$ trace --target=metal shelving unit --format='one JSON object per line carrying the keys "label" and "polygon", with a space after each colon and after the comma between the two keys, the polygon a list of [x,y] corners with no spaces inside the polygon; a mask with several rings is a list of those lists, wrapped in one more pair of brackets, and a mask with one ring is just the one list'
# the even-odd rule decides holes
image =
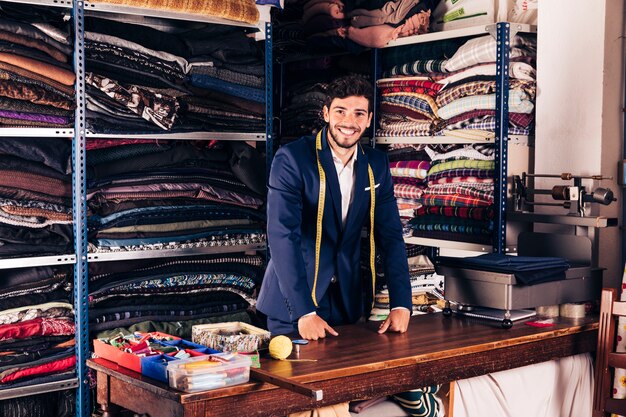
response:
{"label": "metal shelving unit", "polygon": [[[90,390],[88,383],[86,361],[90,357],[88,334],[88,262],[98,262],[197,255],[266,250],[265,243],[231,246],[214,246],[180,249],[168,249],[149,251],[115,251],[96,253],[87,253],[86,167],[86,138],[121,138],[191,140],[229,140],[265,142],[268,169],[273,156],[272,33],[270,18],[271,5],[256,5],[260,13],[260,22],[255,25],[206,16],[88,2],[80,0],[1,0],[7,2],[65,8],[72,14],[74,33],[74,67],[76,75],[76,107],[74,128],[0,128],[0,137],[63,137],[72,138],[74,238],[75,242],[75,254],[69,254],[9,259],[0,259],[0,269],[67,264],[74,264],[74,287],[76,335],[76,352],[77,358],[76,377],[65,380],[10,389],[0,390],[0,400],[61,390],[77,389],[76,417],[87,417],[91,415]],[[85,101],[86,94],[84,85],[85,73],[84,14],[95,14],[100,12],[136,16],[138,20],[145,16],[209,23],[250,28],[257,40],[265,40],[266,96],[266,131],[248,133],[226,132],[212,132],[164,133],[125,135],[96,134],[87,131]]]}
{"label": "metal shelving unit", "polygon": [[[514,249],[506,247],[506,218],[508,155],[508,144],[531,146],[534,141],[534,136],[508,136],[508,127],[509,55],[508,51],[511,37],[520,32],[529,33],[536,33],[536,26],[532,25],[504,22],[500,22],[489,25],[483,25],[459,29],[400,38],[389,43],[385,48],[402,46],[448,39],[479,36],[489,34],[496,39],[496,124],[495,137],[487,139],[473,140],[449,136],[423,137],[375,137],[374,144],[383,144],[403,143],[408,144],[456,144],[489,143],[494,145],[496,150],[495,155],[496,167],[494,201],[495,212],[494,229],[491,246],[455,241],[411,237],[404,240],[408,243],[412,243],[426,246],[475,251],[505,253]],[[375,59],[375,71],[377,80],[380,73],[379,59]]]}

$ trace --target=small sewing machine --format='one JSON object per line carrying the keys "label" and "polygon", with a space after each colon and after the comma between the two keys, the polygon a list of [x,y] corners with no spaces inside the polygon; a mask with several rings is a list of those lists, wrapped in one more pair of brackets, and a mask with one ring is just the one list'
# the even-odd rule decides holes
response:
{"label": "small sewing machine", "polygon": [[[599,187],[589,193],[582,184],[583,179],[597,180],[612,179],[612,177],[606,177],[601,175],[583,176],[572,175],[571,173],[551,174],[528,174],[525,172],[520,176],[516,174],[513,178],[513,192],[515,208],[516,211],[522,211],[526,210],[530,207],[541,205],[546,206],[561,206],[569,210],[569,214],[576,214],[583,218],[586,213],[586,203],[598,203],[603,205],[607,205],[616,200],[612,191],[608,188]],[[539,189],[529,187],[528,182],[529,178],[558,178],[564,181],[573,181],[572,185],[556,185],[549,189]],[[550,195],[556,201],[562,201],[562,203],[555,203],[537,202],[531,197],[536,195]]]}
{"label": "small sewing machine", "polygon": [[[509,250],[521,256],[541,257],[548,256],[565,258],[570,265],[563,280],[530,285],[520,285],[513,274],[499,273],[437,264],[437,272],[445,276],[445,298],[449,307],[449,302],[456,302],[461,309],[471,310],[472,305],[505,310],[502,326],[506,328],[512,326],[510,310],[533,308],[543,306],[592,300],[598,297],[601,289],[603,269],[598,266],[598,229],[617,225],[617,219],[589,215],[588,205],[595,203],[608,205],[616,200],[611,189],[598,187],[590,193],[581,183],[586,179],[596,180],[611,179],[601,175],[579,176],[568,173],[556,174],[524,174],[513,176],[513,192],[514,210],[506,213],[507,223],[527,224],[526,230],[517,233],[517,245]],[[529,188],[528,181],[536,177],[553,178],[564,181],[573,181],[572,185],[556,185],[550,189]],[[538,223],[570,226],[574,233],[549,233],[533,231],[531,226]],[[565,215],[533,213],[532,208],[539,206],[561,206],[569,211]],[[535,202],[534,195],[549,195],[561,203]]]}

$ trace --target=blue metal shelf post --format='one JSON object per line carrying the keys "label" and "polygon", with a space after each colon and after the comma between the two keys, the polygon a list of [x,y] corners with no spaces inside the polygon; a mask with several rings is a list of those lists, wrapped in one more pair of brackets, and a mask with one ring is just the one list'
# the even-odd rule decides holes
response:
{"label": "blue metal shelf post", "polygon": [[273,49],[272,29],[272,25],[270,21],[265,24],[265,85],[266,129],[266,181],[269,180],[269,173],[273,157],[273,75],[273,66],[272,62],[273,58],[272,47]]}
{"label": "blue metal shelf post", "polygon": [[510,37],[510,23],[497,23],[496,28],[497,55],[496,60],[496,126],[495,149],[495,168],[494,201],[495,213],[493,237],[493,253],[504,253],[506,249],[506,221],[508,154],[508,132],[509,118],[508,109],[509,87],[509,59]]}
{"label": "blue metal shelf post", "polygon": [[76,371],[79,382],[76,400],[76,417],[88,417],[90,413],[89,382],[88,383],[86,361],[89,356],[88,331],[88,278],[87,255],[86,204],[86,137],[85,100],[86,94],[85,87],[84,26],[84,1],[73,0],[74,46],[74,68],[76,76],[76,103],[74,133],[72,144],[73,188],[73,226],[76,261],[74,269],[74,296],[76,353],[77,357]]}

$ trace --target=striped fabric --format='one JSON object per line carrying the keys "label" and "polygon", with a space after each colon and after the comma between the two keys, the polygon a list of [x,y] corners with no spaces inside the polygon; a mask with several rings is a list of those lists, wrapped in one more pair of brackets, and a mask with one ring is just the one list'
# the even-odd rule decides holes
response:
{"label": "striped fabric", "polygon": [[397,161],[393,162],[390,162],[390,169],[392,176],[403,177],[411,177],[424,179],[427,175],[430,165],[430,161]]}
{"label": "striped fabric", "polygon": [[450,185],[444,184],[428,188],[423,192],[433,195],[440,195],[457,194],[475,197],[488,201],[493,202],[494,196],[493,189],[493,185],[489,184],[482,184],[488,187],[478,188],[473,186],[459,185]]}
{"label": "striped fabric", "polygon": [[418,94],[404,93],[400,94],[396,93],[392,95],[382,96],[381,101],[390,103],[403,105],[426,113],[432,115],[436,115],[438,109],[434,100],[430,96]]}
{"label": "striped fabric", "polygon": [[424,191],[424,186],[418,186],[407,184],[394,184],[394,194],[396,198],[419,199],[422,195]]}
{"label": "striped fabric", "polygon": [[[411,228],[415,230],[426,231],[439,231],[473,235],[490,235],[493,230],[489,225],[473,225],[464,223],[462,224],[440,223],[435,223],[431,224],[410,224]],[[455,218],[446,218],[450,220]],[[467,221],[466,219],[462,219],[463,221]]]}
{"label": "striped fabric", "polygon": [[[496,39],[489,35],[471,39],[461,46],[449,60],[445,64],[445,71],[450,72],[455,71],[472,66],[477,64],[496,61],[497,43]],[[509,57],[512,58],[528,55],[532,55],[536,47],[526,38],[519,36],[515,36],[511,39]]]}
{"label": "striped fabric", "polygon": [[[495,109],[480,109],[478,110],[474,110],[460,114],[450,119],[444,121],[440,120],[439,121],[438,127],[442,128],[448,125],[469,119],[484,116],[495,116]],[[524,127],[528,127],[534,120],[534,113],[517,113],[509,112],[509,122],[515,126]]]}
{"label": "striped fabric", "polygon": [[[494,93],[489,95],[480,95],[463,97],[448,104],[438,109],[438,116],[443,119],[448,119],[466,112],[478,109],[495,109],[496,105],[496,97]],[[510,90],[508,103],[509,107],[509,111],[516,113],[530,113],[534,110],[534,105],[527,94],[520,90]]]}
{"label": "striped fabric", "polygon": [[446,70],[447,64],[447,60],[417,60],[415,61],[395,66],[384,72],[383,76],[390,77],[400,75],[422,75],[434,72],[442,73],[443,72],[449,72]]}
{"label": "striped fabric", "polygon": [[379,130],[376,132],[376,136],[381,137],[429,137],[433,136],[433,131],[430,129],[404,129],[402,130]]}
{"label": "striped fabric", "polygon": [[[496,90],[496,84],[495,79],[491,81],[473,81],[457,85],[451,88],[446,88],[439,92],[436,99],[437,105],[441,107],[446,105],[453,101],[466,96],[495,94]],[[530,99],[534,100],[536,93],[536,83],[532,81],[516,79],[510,79],[509,84],[509,90],[519,89],[527,93]]]}
{"label": "striped fabric", "polygon": [[417,217],[429,215],[435,215],[468,219],[483,220],[493,219],[495,215],[494,213],[493,206],[485,207],[461,207],[439,206],[428,206],[424,205],[414,211],[415,216]]}
{"label": "striped fabric", "polygon": [[423,179],[416,178],[412,177],[400,177],[392,176],[392,180],[394,185],[397,184],[406,184],[416,186],[420,186],[424,187],[425,183]]}
{"label": "striped fabric", "polygon": [[490,160],[493,160],[495,155],[495,150],[493,146],[477,145],[467,145],[460,148],[444,153],[440,153],[429,148],[425,150],[430,157],[432,161],[436,161],[460,159]]}
{"label": "striped fabric", "polygon": [[494,169],[462,168],[456,168],[436,173],[428,176],[429,183],[432,181],[436,181],[442,178],[449,177],[470,177],[487,178],[491,179],[494,175]]}
{"label": "striped fabric", "polygon": [[439,206],[462,207],[486,207],[492,204],[491,202],[480,198],[467,196],[458,194],[450,195],[438,195],[428,194],[425,192],[421,199],[422,204],[428,206]]}
{"label": "striped fabric", "polygon": [[[496,118],[492,116],[486,116],[483,118],[478,120],[474,119],[471,119],[465,122],[461,122],[451,125],[445,127],[446,130],[457,130],[461,129],[476,130],[480,130],[488,132],[495,132],[496,128]],[[530,135],[530,129],[516,126],[509,123],[508,131],[509,135]]]}
{"label": "striped fabric", "polygon": [[474,184],[478,183],[485,184],[493,184],[494,182],[493,178],[476,177],[468,176],[457,176],[453,177],[446,177],[440,178],[436,180],[430,180],[428,183],[429,188],[438,184],[459,184],[470,183]]}
{"label": "striped fabric", "polygon": [[394,120],[383,115],[380,121],[380,126],[382,130],[396,131],[411,130],[423,130],[430,131],[432,128],[432,123],[430,120],[418,121],[402,121]]}
{"label": "striped fabric", "polygon": [[382,101],[380,104],[380,110],[383,115],[388,116],[401,116],[411,120],[432,120],[437,117],[429,111],[422,110],[405,104],[401,104]]}
{"label": "striped fabric", "polygon": [[419,87],[438,92],[445,86],[441,84],[421,77],[396,77],[394,78],[387,78],[379,79],[376,83],[378,88],[380,89],[396,87]]}
{"label": "striped fabric", "polygon": [[431,166],[428,173],[429,176],[444,171],[451,170],[459,168],[470,168],[487,170],[491,170],[495,169],[495,161],[481,160],[477,160],[466,159],[462,160],[456,160],[438,163]]}

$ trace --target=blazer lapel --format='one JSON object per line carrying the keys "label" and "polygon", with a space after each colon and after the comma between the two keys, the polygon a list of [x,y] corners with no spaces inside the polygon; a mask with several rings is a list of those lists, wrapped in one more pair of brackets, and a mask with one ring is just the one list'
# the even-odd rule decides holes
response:
{"label": "blazer lapel", "polygon": [[349,230],[354,226],[354,222],[358,220],[360,211],[363,206],[369,206],[370,193],[369,189],[365,191],[365,188],[369,188],[368,159],[360,146],[355,150],[358,152],[357,159],[355,164],[356,176],[354,188],[354,197],[347,216],[346,226],[345,230]]}
{"label": "blazer lapel", "polygon": [[342,225],[341,216],[341,193],[338,180],[337,173],[332,157],[331,151],[326,138],[326,128],[324,128],[322,132],[322,150],[319,152],[320,162],[324,170],[326,177],[327,187],[330,192],[327,195],[327,200],[330,197],[338,225]]}

